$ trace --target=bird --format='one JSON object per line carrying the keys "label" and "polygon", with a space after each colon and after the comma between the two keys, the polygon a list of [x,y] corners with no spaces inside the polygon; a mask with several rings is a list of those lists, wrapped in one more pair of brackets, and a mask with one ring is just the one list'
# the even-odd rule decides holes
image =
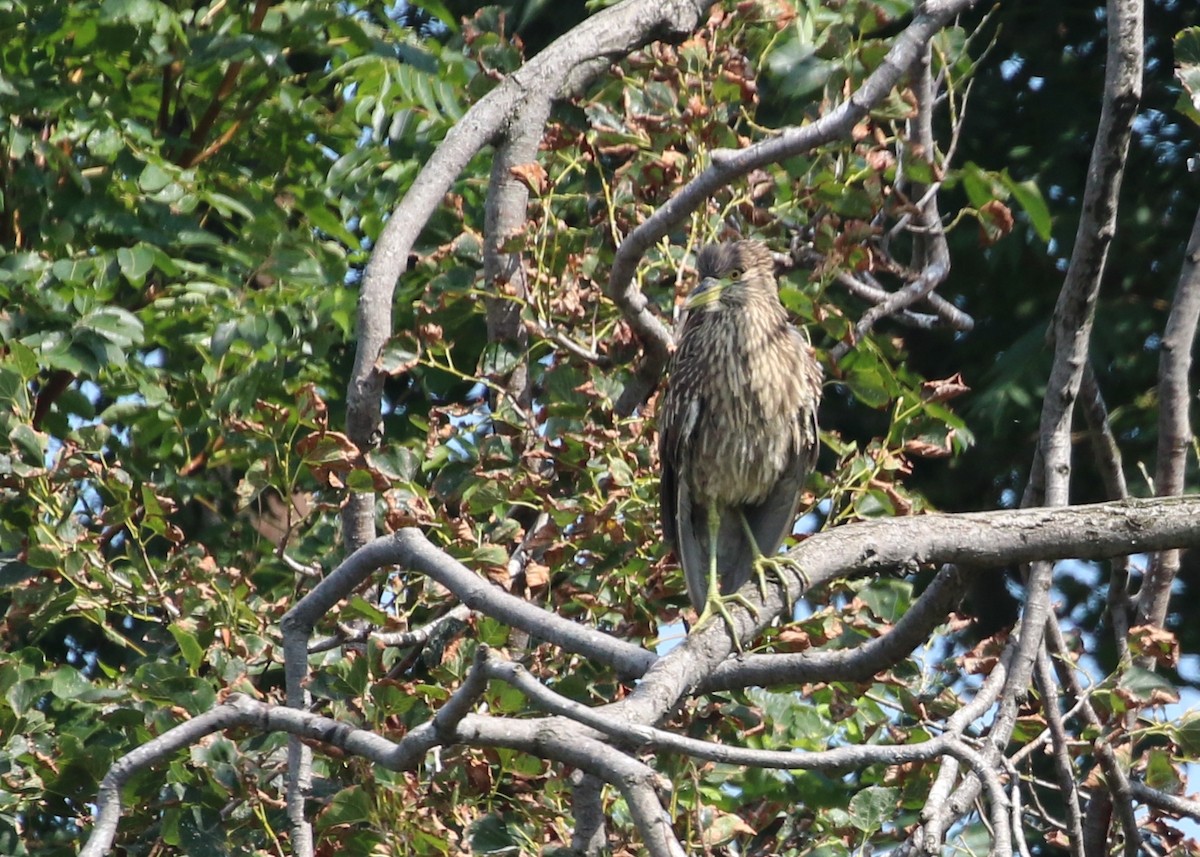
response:
{"label": "bird", "polygon": [[819,442],[817,417],[823,374],[806,336],[791,324],[778,296],[773,257],[766,245],[753,239],[706,245],[697,254],[698,280],[684,301],[685,310],[659,415],[660,507],[664,540],[676,551],[691,602],[700,615],[696,629],[718,613],[726,623],[738,648],[740,643],[727,603],[734,600],[756,611],[737,591],[756,573],[765,598],[767,571],[779,571],[778,549],[793,527],[804,484],[815,466]]}

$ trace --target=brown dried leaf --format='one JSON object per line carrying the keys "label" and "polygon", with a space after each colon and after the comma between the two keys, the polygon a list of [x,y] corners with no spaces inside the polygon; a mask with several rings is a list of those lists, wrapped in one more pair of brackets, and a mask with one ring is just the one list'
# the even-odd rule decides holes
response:
{"label": "brown dried leaf", "polygon": [[1177,665],[1180,653],[1179,642],[1173,633],[1164,629],[1148,625],[1142,625],[1130,629],[1129,634],[1130,645],[1135,654],[1153,656],[1158,664],[1169,667],[1173,667]]}
{"label": "brown dried leaf", "polygon": [[923,382],[921,390],[922,400],[930,402],[945,402],[969,392],[970,388],[965,383],[960,373],[956,373],[947,379],[931,380]]}
{"label": "brown dried leaf", "polygon": [[969,652],[960,658],[964,671],[970,674],[988,675],[998,661],[1001,650],[1000,642],[994,637],[990,637],[981,641]]}
{"label": "brown dried leaf", "polygon": [[758,832],[737,815],[729,813],[725,813],[717,815],[711,824],[703,831],[702,839],[706,847],[712,848],[729,842],[739,835],[753,835]]}
{"label": "brown dried leaf", "polygon": [[948,457],[952,452],[952,447],[950,441],[951,433],[939,444],[935,444],[919,439],[911,439],[905,443],[903,449],[904,453],[922,457],[933,458]]}
{"label": "brown dried leaf", "polygon": [[419,326],[417,329],[420,336],[424,341],[432,343],[443,341],[443,328],[439,325],[432,323],[427,323]]}
{"label": "brown dried leaf", "polygon": [[980,242],[986,246],[996,243],[1001,238],[1011,232],[1014,224],[1014,219],[1010,209],[998,200],[990,200],[979,209],[980,231]]}
{"label": "brown dried leaf", "polygon": [[468,783],[475,794],[487,794],[491,792],[493,782],[491,774],[491,766],[486,760],[478,758],[469,758],[465,763]]}
{"label": "brown dried leaf", "polygon": [[895,165],[896,161],[895,155],[888,149],[882,148],[877,148],[869,151],[866,156],[866,161],[869,167],[875,171],[882,172],[891,168]]}
{"label": "brown dried leaf", "polygon": [[530,561],[525,568],[525,574],[526,584],[530,590],[548,586],[550,582],[551,571],[550,567],[536,562]]}
{"label": "brown dried leaf", "polygon": [[811,635],[797,626],[787,626],[780,631],[776,639],[780,649],[790,652],[797,652],[804,651],[812,647]]}
{"label": "brown dried leaf", "polygon": [[511,166],[509,171],[512,176],[523,184],[534,194],[539,197],[543,195],[549,186],[548,174],[542,166],[535,162]]}

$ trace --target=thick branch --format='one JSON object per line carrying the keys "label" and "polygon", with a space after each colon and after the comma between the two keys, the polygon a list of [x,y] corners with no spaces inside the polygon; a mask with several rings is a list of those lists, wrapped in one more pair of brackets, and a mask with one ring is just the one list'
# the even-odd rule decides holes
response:
{"label": "thick branch", "polygon": [[[1096,301],[1109,247],[1115,233],[1119,192],[1134,119],[1140,101],[1143,60],[1143,12],[1141,0],[1110,0],[1108,7],[1109,36],[1103,104],[1085,188],[1082,211],[1068,271],[1056,305],[1051,328],[1054,358],[1042,409],[1038,445],[1025,502],[1065,507],[1069,500],[1071,457],[1071,420],[1087,357]],[[1030,566],[1026,584],[1026,604],[1019,629],[1007,651],[1013,656],[1000,707],[989,733],[989,743],[998,750],[1006,746],[1017,718],[1018,707],[1028,690],[1035,665],[1043,650],[1044,633],[1053,616],[1049,601],[1052,567],[1042,556]],[[1137,829],[1125,829],[1127,847],[1136,852]],[[963,798],[969,798],[973,790],[970,783],[963,783]],[[1121,812],[1119,818],[1128,819],[1131,813]]]}
{"label": "thick branch", "polygon": [[[497,618],[509,626],[527,631],[557,646],[611,666],[623,675],[641,675],[656,658],[652,653],[546,611],[510,594],[476,574],[433,545],[419,529],[407,528],[389,536],[379,537],[351,555],[293,607],[281,620],[286,651],[302,661],[301,670],[307,662],[307,637],[317,622],[379,569],[392,565],[425,573],[451,591],[469,608]],[[306,645],[287,648],[288,642],[294,634]]]}
{"label": "thick branch", "polygon": [[738,689],[750,686],[769,686],[817,681],[864,682],[904,660],[920,645],[927,641],[931,632],[942,623],[965,591],[966,571],[951,565],[945,567],[889,631],[854,648],[793,654],[747,655],[721,663],[699,689],[703,692]]}
{"label": "thick branch", "polygon": [[[1102,559],[1168,546],[1200,545],[1200,495],[1181,498],[1137,500],[1054,509],[1038,508],[963,514],[945,514],[876,520],[850,524],[812,535],[789,552],[804,574],[784,573],[787,595],[782,594],[778,583],[769,586],[765,601],[752,581],[738,593],[761,608],[757,618],[736,604],[730,610],[742,641],[750,639],[804,594],[806,588],[857,574],[921,568],[949,563],[970,567],[994,567],[1039,559],[1085,558]],[[724,623],[714,623],[692,632],[682,646],[656,661],[631,695],[620,703],[630,721],[650,723],[672,708],[679,699],[701,687],[732,648]]]}
{"label": "thick branch", "polygon": [[876,764],[894,765],[930,760],[947,753],[972,764],[974,757],[957,732],[950,732],[916,744],[887,745],[873,744],[840,747],[828,750],[799,753],[791,750],[764,750],[726,745],[687,737],[667,730],[622,721],[608,713],[613,706],[589,707],[555,693],[538,681],[519,664],[503,660],[493,654],[488,656],[487,667],[488,676],[510,683],[543,710],[587,726],[626,745],[643,750],[669,751],[723,764],[775,769],[835,771],[845,769],[857,769]]}
{"label": "thick branch", "polygon": [[[484,242],[484,271],[487,293],[485,298],[488,342],[523,348],[528,337],[521,324],[521,303],[530,293],[522,252],[502,252],[504,244],[523,228],[528,218],[529,189],[512,172],[513,168],[535,161],[545,125],[552,106],[549,99],[534,99],[518,112],[503,142],[497,147],[492,166],[485,209]],[[504,387],[523,408],[529,406],[527,386],[528,371],[527,358],[521,358]]]}
{"label": "thick branch", "polygon": [[[122,786],[137,772],[213,732],[241,725],[306,737],[342,748],[393,770],[417,765],[431,747],[446,743],[511,747],[580,768],[620,788],[628,801],[638,803],[635,816],[653,854],[681,854],[656,793],[657,783],[650,769],[600,740],[591,728],[621,736],[642,736],[686,752],[700,749],[745,765],[763,762],[756,754],[704,744],[673,746],[679,738],[644,729],[674,710],[686,693],[700,684],[732,646],[721,624],[690,636],[685,644],[662,658],[519,601],[470,572],[411,529],[374,541],[353,554],[283,619],[290,695],[304,691],[291,685],[307,660],[306,638],[315,622],[375,570],[390,565],[421,569],[443,583],[471,607],[532,631],[572,651],[592,652],[645,677],[627,699],[586,712],[564,730],[551,728],[550,721],[498,719],[468,713],[486,684],[487,671],[477,667],[432,721],[411,730],[399,744],[294,707],[271,707],[240,696],[144,745],[115,764],[103,783],[97,803],[97,824],[84,854],[105,854],[115,834]],[[1027,509],[956,515],[931,515],[851,524],[812,536],[791,552],[813,584],[820,584],[849,574],[946,562],[988,566],[1040,558],[1080,557],[1096,559],[1163,548],[1200,546],[1200,496],[1140,500],[1056,509]],[[1007,807],[1002,790],[987,768],[989,756],[950,742],[925,748],[897,748],[884,754],[911,760],[943,753],[968,764],[989,792],[995,813]],[[802,767],[856,764],[866,757],[858,747],[801,760],[780,757],[774,763]],[[982,714],[970,705],[947,721],[951,732]],[[796,579],[788,585],[797,594],[803,582]],[[778,589],[768,597],[783,607]],[[757,594],[752,583],[745,594]]]}
{"label": "thick branch", "polygon": [[[306,711],[263,703],[240,694],[232,695],[227,703],[171,729],[115,762],[103,779],[97,799],[96,823],[80,857],[100,857],[110,852],[121,813],[121,790],[135,774],[216,732],[237,727],[251,727],[263,733],[280,731],[336,748],[390,770],[410,770],[422,761],[425,753],[413,751],[412,746],[424,731],[434,736],[428,747],[441,743],[463,743],[475,746],[505,747],[539,755],[597,775],[622,790],[651,854],[657,857],[681,857],[683,852],[674,836],[668,818],[656,794],[660,782],[654,772],[640,762],[580,732],[557,733],[536,721],[503,720],[455,711],[453,719],[443,717],[461,696],[463,709],[474,700],[466,684],[439,713],[433,724],[413,730],[398,744],[375,733]],[[484,686],[476,681],[476,691]]]}

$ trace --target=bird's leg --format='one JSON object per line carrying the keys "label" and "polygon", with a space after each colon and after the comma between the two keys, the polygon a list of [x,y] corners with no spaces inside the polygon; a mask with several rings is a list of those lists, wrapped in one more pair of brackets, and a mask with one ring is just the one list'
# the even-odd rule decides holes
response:
{"label": "bird's leg", "polygon": [[752,566],[756,574],[760,595],[765,602],[767,595],[767,574],[773,574],[781,585],[786,609],[789,616],[793,614],[794,605],[791,600],[786,580],[782,574],[786,570],[801,576],[803,589],[808,590],[808,577],[797,561],[787,556],[766,557],[761,551],[751,527],[743,511],[738,512],[753,555]]}
{"label": "bird's leg", "polygon": [[709,561],[708,576],[708,586],[704,609],[697,621],[696,628],[700,628],[715,615],[719,615],[727,626],[736,649],[740,652],[742,647],[737,628],[726,604],[732,602],[741,604],[757,617],[758,609],[743,596],[736,594],[722,595],[720,589],[719,570],[717,566],[717,539],[720,527],[720,518],[715,501],[709,503],[708,510]]}

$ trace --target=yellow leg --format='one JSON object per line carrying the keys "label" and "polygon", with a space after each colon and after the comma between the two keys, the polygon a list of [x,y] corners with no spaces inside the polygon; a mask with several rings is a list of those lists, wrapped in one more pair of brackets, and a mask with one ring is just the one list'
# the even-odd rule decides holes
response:
{"label": "yellow leg", "polygon": [[758,616],[758,609],[744,597],[735,593],[728,595],[722,595],[720,589],[719,570],[717,566],[717,541],[720,525],[720,519],[715,504],[710,504],[708,511],[709,558],[707,595],[704,608],[696,624],[696,630],[702,627],[715,615],[719,615],[728,628],[735,647],[739,652],[743,650],[733,618],[728,608],[728,603],[736,603],[746,607],[753,615]]}
{"label": "yellow leg", "polygon": [[773,574],[779,582],[784,593],[785,605],[790,619],[794,607],[788,592],[787,582],[783,575],[785,569],[801,577],[803,589],[808,590],[808,578],[799,563],[787,556],[778,556],[768,557],[762,554],[752,530],[744,514],[739,513],[744,531],[753,553],[752,567],[756,573],[760,595],[765,601],[767,593],[767,574]]}

